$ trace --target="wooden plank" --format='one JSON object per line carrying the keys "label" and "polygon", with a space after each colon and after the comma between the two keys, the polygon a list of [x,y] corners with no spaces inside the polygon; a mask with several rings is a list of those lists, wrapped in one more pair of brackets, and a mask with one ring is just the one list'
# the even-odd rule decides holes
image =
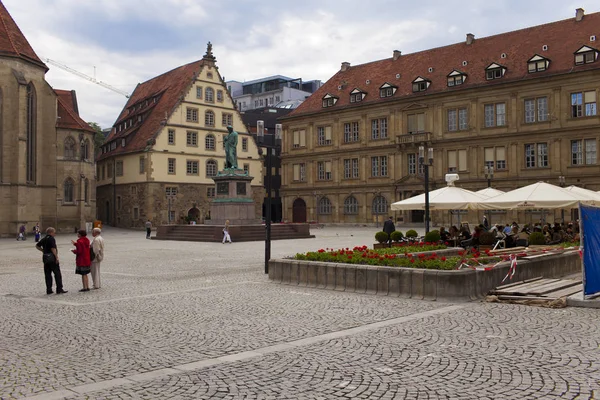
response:
{"label": "wooden plank", "polygon": [[574,286],[557,291],[549,293],[545,296],[548,298],[559,298],[569,296],[579,292],[582,291],[582,287],[578,285]]}
{"label": "wooden plank", "polygon": [[543,279],[544,278],[540,276],[540,277],[533,278],[531,279],[525,280],[518,282],[508,284],[499,286],[493,290],[501,290],[519,285],[521,285],[525,283],[528,283],[536,281]]}
{"label": "wooden plank", "polygon": [[527,248],[522,246],[520,247],[516,247],[503,249],[493,250],[490,251],[491,254],[497,254],[514,253],[512,252],[516,253],[524,251]]}
{"label": "wooden plank", "polygon": [[536,281],[527,283],[504,290],[495,290],[496,293],[501,294],[510,294],[521,295],[529,293],[537,287],[542,286],[559,281],[559,279],[541,279]]}
{"label": "wooden plank", "polygon": [[558,282],[552,283],[535,288],[528,292],[528,293],[532,294],[543,295],[551,292],[570,287],[577,285],[581,283],[580,281],[573,281],[561,280]]}
{"label": "wooden plank", "polygon": [[505,295],[500,295],[502,296],[498,296],[498,300],[520,300],[518,301],[527,300],[539,300],[550,301],[553,299],[549,298],[542,297],[536,296],[525,296]]}

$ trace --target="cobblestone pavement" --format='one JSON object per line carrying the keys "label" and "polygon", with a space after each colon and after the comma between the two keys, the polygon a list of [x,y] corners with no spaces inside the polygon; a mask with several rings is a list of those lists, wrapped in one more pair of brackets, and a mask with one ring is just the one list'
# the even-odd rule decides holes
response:
{"label": "cobblestone pavement", "polygon": [[[557,310],[481,302],[454,304],[401,299],[271,284],[264,274],[264,245],[260,242],[223,244],[151,241],[144,239],[144,233],[109,228],[104,232],[108,253],[102,265],[103,288],[79,294],[80,280],[74,273],[73,257],[69,252],[71,236],[57,236],[67,295],[46,295],[39,253],[33,247],[33,242],[0,239],[0,399],[239,399],[325,399],[329,398],[392,399],[600,399],[600,310],[570,308]],[[273,242],[273,258],[324,247],[348,247],[373,243],[374,228],[329,227],[315,230],[316,239]]]}

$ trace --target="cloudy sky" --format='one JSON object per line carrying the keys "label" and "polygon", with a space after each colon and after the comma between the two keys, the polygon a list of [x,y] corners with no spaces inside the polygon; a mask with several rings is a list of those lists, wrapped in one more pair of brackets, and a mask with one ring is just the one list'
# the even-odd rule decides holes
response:
{"label": "cloudy sky", "polygon": [[[470,0],[462,3],[433,0],[408,1],[404,0],[305,0],[301,1],[229,0],[2,0],[40,58],[54,60],[111,85],[130,94],[137,84],[178,66],[201,58],[205,51],[207,42],[211,41],[221,74],[227,79],[243,81],[279,74],[297,78],[327,80],[338,70],[342,61],[347,61],[354,65],[390,57],[394,48],[407,53],[463,41],[467,31],[481,37],[563,19],[574,17],[576,8],[581,7],[588,13],[600,11],[599,0],[505,0],[497,1]],[[47,80],[55,88],[77,90],[81,117],[98,123],[104,128],[112,125],[126,101],[125,97],[49,64]]]}

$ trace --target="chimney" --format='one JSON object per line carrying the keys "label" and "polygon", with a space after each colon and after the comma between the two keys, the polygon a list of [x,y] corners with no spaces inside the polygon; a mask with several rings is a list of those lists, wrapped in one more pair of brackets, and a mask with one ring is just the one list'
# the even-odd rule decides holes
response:
{"label": "chimney", "polygon": [[583,20],[584,16],[584,9],[580,8],[577,8],[576,11],[576,16],[575,18],[577,22],[579,22]]}
{"label": "chimney", "polygon": [[401,51],[397,50],[394,50],[393,53],[393,60],[396,61],[399,57],[400,59],[401,53]]}
{"label": "chimney", "polygon": [[475,38],[474,34],[470,33],[467,33],[466,38],[466,43],[467,45],[471,45],[473,42]]}
{"label": "chimney", "polygon": [[347,71],[350,67],[350,63],[348,62],[342,62],[341,66],[341,70],[342,72]]}

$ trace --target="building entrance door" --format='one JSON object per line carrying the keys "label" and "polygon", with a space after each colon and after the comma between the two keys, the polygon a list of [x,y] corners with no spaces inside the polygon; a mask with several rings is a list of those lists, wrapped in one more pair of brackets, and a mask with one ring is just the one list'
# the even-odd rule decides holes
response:
{"label": "building entrance door", "polygon": [[304,200],[300,198],[297,198],[293,203],[293,219],[292,219],[294,223],[304,223],[307,221],[307,217],[306,204]]}
{"label": "building entrance door", "polygon": [[423,223],[424,221],[424,214],[425,214],[424,210],[412,210],[411,213],[411,222],[414,223]]}
{"label": "building entrance door", "polygon": [[194,207],[188,211],[188,217],[189,219],[194,221],[197,222],[199,221],[200,214],[200,210],[198,208]]}

